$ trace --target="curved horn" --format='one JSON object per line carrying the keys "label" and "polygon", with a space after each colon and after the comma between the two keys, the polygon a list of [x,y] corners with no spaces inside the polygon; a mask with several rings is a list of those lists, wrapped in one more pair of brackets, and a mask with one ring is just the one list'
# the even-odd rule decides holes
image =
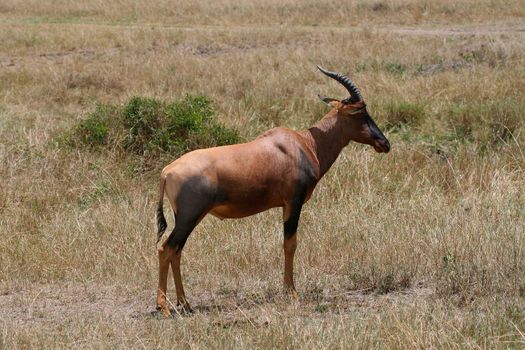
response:
{"label": "curved horn", "polygon": [[359,90],[355,84],[347,77],[341,74],[334,72],[329,71],[317,65],[317,67],[321,72],[330,77],[334,79],[343,85],[347,89],[350,94],[350,99],[349,99],[351,103],[355,103],[363,100]]}

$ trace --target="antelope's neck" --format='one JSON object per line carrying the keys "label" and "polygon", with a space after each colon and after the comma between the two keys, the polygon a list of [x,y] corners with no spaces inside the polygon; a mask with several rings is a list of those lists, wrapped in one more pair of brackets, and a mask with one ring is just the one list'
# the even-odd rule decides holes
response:
{"label": "antelope's neck", "polygon": [[318,159],[320,168],[320,177],[322,177],[329,169],[335,161],[343,149],[351,140],[350,128],[346,124],[345,119],[341,117],[337,117],[337,111],[334,109],[326,115],[313,126],[301,133],[308,139],[313,151]]}

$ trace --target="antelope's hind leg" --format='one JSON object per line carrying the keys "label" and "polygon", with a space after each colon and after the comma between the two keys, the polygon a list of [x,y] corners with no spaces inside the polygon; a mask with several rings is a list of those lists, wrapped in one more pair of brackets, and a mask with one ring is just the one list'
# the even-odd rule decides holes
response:
{"label": "antelope's hind leg", "polygon": [[170,259],[176,291],[177,297],[177,306],[182,307],[182,312],[192,312],[191,308],[186,298],[183,286],[180,266],[181,264],[182,250],[187,239],[199,220],[187,224],[179,223],[168,241],[167,245],[171,254],[171,259]]}
{"label": "antelope's hind leg", "polygon": [[177,297],[177,306],[181,306],[186,313],[192,310],[185,296],[182,280],[180,266],[182,251],[187,240],[199,220],[191,220],[190,224],[186,220],[181,220],[179,215],[176,225],[162,251],[158,251],[159,257],[159,282],[157,296],[157,310],[159,310],[166,316],[171,316],[167,294],[167,279],[169,271],[169,267],[171,266],[174,279]]}
{"label": "antelope's hind leg", "polygon": [[166,295],[167,291],[167,280],[169,272],[170,262],[170,252],[166,249],[158,252],[159,262],[159,279],[157,292],[156,305],[156,309],[161,312],[165,316],[170,316],[171,314],[168,304]]}
{"label": "antelope's hind leg", "polygon": [[212,206],[216,198],[216,189],[209,179],[203,176],[189,177],[182,185],[175,201],[177,209],[176,225],[165,246],[170,248],[171,254],[170,265],[171,263],[177,296],[177,306],[181,306],[184,312],[191,312],[191,308],[186,298],[184,291],[181,273],[181,262],[182,252],[188,238],[194,229],[207,213]]}

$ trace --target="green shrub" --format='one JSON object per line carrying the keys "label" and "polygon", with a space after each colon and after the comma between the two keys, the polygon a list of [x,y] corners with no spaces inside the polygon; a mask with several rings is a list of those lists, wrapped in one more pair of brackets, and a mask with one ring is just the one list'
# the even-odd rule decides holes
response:
{"label": "green shrub", "polygon": [[90,117],[79,124],[77,128],[77,132],[82,143],[83,143],[89,146],[95,146],[104,144],[107,141],[108,129],[107,125],[101,121],[94,118]]}
{"label": "green shrub", "polygon": [[125,105],[100,105],[83,120],[73,127],[65,137],[73,147],[82,148],[119,150],[126,153],[148,158],[166,153],[173,157],[194,149],[237,143],[241,141],[238,132],[217,122],[214,117],[214,111],[211,101],[203,96],[185,96],[184,98],[170,102],[165,102],[155,99],[144,97],[133,97]]}
{"label": "green shrub", "polygon": [[78,123],[74,131],[78,143],[91,147],[95,147],[106,144],[108,140],[109,127],[107,121],[107,110],[102,106],[97,106],[95,112],[89,114],[87,118]]}
{"label": "green shrub", "polygon": [[58,136],[56,140],[60,144],[75,148],[80,147],[85,147],[95,149],[109,144],[111,137],[113,124],[112,119],[115,111],[113,106],[97,105],[95,111],[89,113],[87,117],[74,125],[72,129]]}
{"label": "green shrub", "polygon": [[136,153],[144,153],[148,147],[148,143],[155,140],[156,130],[162,127],[161,123],[163,107],[159,101],[153,99],[141,97],[133,97],[122,109],[121,116],[123,127],[128,131],[124,143],[125,148]]}

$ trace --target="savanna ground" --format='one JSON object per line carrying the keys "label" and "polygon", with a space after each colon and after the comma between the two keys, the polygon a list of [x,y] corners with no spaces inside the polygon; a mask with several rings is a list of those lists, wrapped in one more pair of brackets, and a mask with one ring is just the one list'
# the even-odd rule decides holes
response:
{"label": "savanna ground", "polygon": [[[328,348],[521,348],[525,346],[525,116],[525,6],[521,0],[444,1],[377,0],[350,1],[343,5],[330,1],[267,0],[250,3],[237,0],[205,1],[93,1],[87,2],[2,0],[0,12],[0,348]],[[64,143],[61,137],[102,104],[125,104],[134,96],[145,96],[168,102],[188,94],[209,96],[214,102],[216,118],[248,140],[274,126],[306,128],[328,111],[315,94],[345,98],[344,89],[315,70],[315,63],[348,74],[360,88],[371,113],[392,142],[392,152],[379,156],[368,146],[349,144],[303,210],[296,261],[296,283],[301,298],[294,304],[282,293],[282,213],[277,209],[238,221],[206,218],[190,237],[183,256],[183,279],[194,314],[163,319],[154,313],[157,273],[154,219],[159,171],[173,155],[143,162],[111,149],[74,148]]]}

